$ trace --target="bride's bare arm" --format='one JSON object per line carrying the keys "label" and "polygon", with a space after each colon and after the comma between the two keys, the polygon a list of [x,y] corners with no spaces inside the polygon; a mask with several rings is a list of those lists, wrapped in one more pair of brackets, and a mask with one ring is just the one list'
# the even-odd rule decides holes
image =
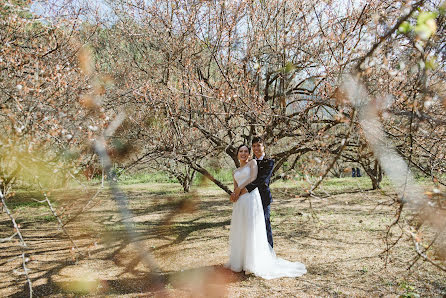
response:
{"label": "bride's bare arm", "polygon": [[234,186],[234,190],[231,195],[230,198],[230,200],[231,202],[235,202],[236,201],[235,190],[237,189],[238,185],[234,177],[234,172],[233,175],[233,180]]}
{"label": "bride's bare arm", "polygon": [[257,161],[253,159],[249,162],[250,170],[250,177],[242,184],[237,186],[234,190],[234,191],[238,196],[247,192],[246,188],[245,190],[246,185],[247,185],[252,182],[257,178],[258,170]]}

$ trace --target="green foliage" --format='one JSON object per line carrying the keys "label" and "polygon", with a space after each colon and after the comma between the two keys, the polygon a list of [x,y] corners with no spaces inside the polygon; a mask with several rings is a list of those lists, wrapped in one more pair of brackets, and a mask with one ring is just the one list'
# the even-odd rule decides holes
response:
{"label": "green foliage", "polygon": [[417,19],[417,24],[424,24],[429,20],[431,19],[435,19],[438,15],[438,13],[436,12],[431,12],[421,11]]}
{"label": "green foliage", "polygon": [[400,296],[400,297],[407,298],[417,298],[421,296],[419,294],[414,292],[415,288],[415,286],[408,282],[404,280],[402,281],[401,281],[399,285],[401,289],[405,290],[405,293],[401,295]]}
{"label": "green foliage", "polygon": [[[215,178],[223,183],[231,183],[233,182],[233,178],[232,171],[231,169],[212,169],[208,172]],[[203,175],[199,173],[198,172],[193,182],[194,185],[199,185],[204,179]]]}
{"label": "green foliage", "polygon": [[171,177],[166,173],[160,171],[158,172],[142,173],[126,174],[126,173],[119,176],[119,183],[125,185],[139,184],[148,183],[176,183],[177,181],[176,179]]}
{"label": "green foliage", "polygon": [[362,274],[364,274],[368,272],[367,266],[366,268],[365,266],[358,271]]}
{"label": "green foliage", "polygon": [[[157,171],[155,172],[142,172],[129,174],[124,172],[122,174],[118,174],[118,180],[120,184],[125,185],[141,184],[150,183],[178,183],[178,180],[167,173],[162,171]],[[216,178],[224,183],[232,183],[233,179],[232,174],[232,170],[228,169],[216,169],[208,171]],[[201,185],[204,177],[198,172],[193,181],[193,185]],[[101,177],[95,177],[95,182],[93,183],[98,183]],[[117,168],[116,172],[120,172]]]}
{"label": "green foliage", "polygon": [[414,30],[420,37],[421,38],[425,40],[429,39],[436,31],[436,24],[435,19],[438,15],[438,13],[436,12],[428,12],[422,11],[418,16],[417,21],[417,25],[416,25]]}
{"label": "green foliage", "polygon": [[399,33],[403,33],[406,34],[410,32],[412,29],[413,31],[413,27],[409,22],[405,21],[399,26],[398,31]]}
{"label": "green foliage", "polygon": [[411,25],[409,21],[405,21],[398,27],[398,32],[403,34],[407,34],[413,31],[422,39],[425,40],[429,39],[436,31],[437,27],[435,19],[441,14],[441,7],[438,12],[436,11],[430,12],[432,11],[420,11],[418,15],[415,27]]}
{"label": "green foliage", "polygon": [[427,59],[425,63],[425,64],[426,69],[429,69],[433,70],[437,68],[438,66],[438,64],[435,57],[430,57],[432,58]]}
{"label": "green foliage", "polygon": [[8,201],[8,206],[11,210],[15,211],[17,210],[21,210],[29,208],[38,208],[42,206],[42,203],[40,203],[35,201],[25,200],[27,201],[21,200],[15,200],[13,197],[13,199]]}
{"label": "green foliage", "polygon": [[290,72],[296,69],[296,66],[291,62],[287,62],[284,70],[286,74],[287,73],[291,73]]}
{"label": "green foliage", "polygon": [[446,1],[444,2],[443,2],[441,6],[439,8],[439,14],[441,15],[445,15],[446,13]]}
{"label": "green foliage", "polygon": [[[39,208],[48,209],[47,204],[41,201],[45,200],[44,195],[40,192],[36,191],[32,191],[25,189],[20,189],[15,192],[13,196],[8,199],[8,207],[13,211],[24,210],[28,208]],[[57,202],[50,199],[51,204],[55,207],[57,206]]]}
{"label": "green foliage", "polygon": [[8,140],[0,138],[0,179],[4,181],[14,181],[10,178],[19,178],[20,182],[25,185],[32,185],[37,186],[39,182],[42,187],[58,187],[65,184],[69,176],[67,168],[75,168],[76,160],[72,160],[78,157],[76,153],[61,150],[60,152],[47,147],[31,150],[30,149],[28,140],[24,138],[22,140],[9,138]]}
{"label": "green foliage", "polygon": [[[372,186],[370,179],[366,176],[361,177],[356,177],[334,178],[325,180],[323,184],[322,183],[322,188],[330,192],[340,192],[353,190],[358,189],[370,189]],[[381,183],[381,187],[389,186],[390,182],[388,178],[384,177]]]}
{"label": "green foliage", "polygon": [[44,216],[39,216],[33,219],[36,221],[40,221],[51,222],[57,221],[57,218],[55,216],[51,215],[42,215]]}
{"label": "green foliage", "polygon": [[287,73],[287,74],[291,72],[296,69],[296,68],[295,64],[289,61],[288,61],[284,67],[282,67],[276,71],[277,73],[282,72]]}

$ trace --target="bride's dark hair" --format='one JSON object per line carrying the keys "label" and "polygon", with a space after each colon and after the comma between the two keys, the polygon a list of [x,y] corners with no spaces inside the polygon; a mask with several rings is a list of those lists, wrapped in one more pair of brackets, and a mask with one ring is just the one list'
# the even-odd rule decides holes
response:
{"label": "bride's dark hair", "polygon": [[251,153],[251,148],[245,144],[241,144],[238,148],[237,151],[237,155],[238,153],[240,149],[240,148],[245,147],[247,147],[249,153]]}

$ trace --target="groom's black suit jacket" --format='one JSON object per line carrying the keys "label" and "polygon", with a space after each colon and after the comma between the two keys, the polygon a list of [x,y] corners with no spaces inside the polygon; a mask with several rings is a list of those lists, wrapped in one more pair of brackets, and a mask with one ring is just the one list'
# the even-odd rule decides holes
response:
{"label": "groom's black suit jacket", "polygon": [[246,186],[246,189],[250,192],[257,188],[258,188],[261,197],[263,208],[266,208],[272,201],[272,197],[271,192],[269,186],[272,173],[274,165],[274,160],[269,158],[264,157],[262,160],[257,160],[258,170],[257,178],[251,183]]}

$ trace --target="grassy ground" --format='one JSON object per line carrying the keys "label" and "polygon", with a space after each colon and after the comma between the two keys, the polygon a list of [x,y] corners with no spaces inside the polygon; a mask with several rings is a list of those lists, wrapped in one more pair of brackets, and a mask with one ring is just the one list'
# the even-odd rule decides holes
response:
{"label": "grassy ground", "polygon": [[[29,266],[35,295],[62,297],[86,294],[101,296],[181,296],[277,297],[352,296],[401,296],[406,297],[446,295],[446,274],[420,261],[408,271],[409,262],[415,255],[410,241],[404,237],[392,251],[387,266],[383,252],[386,227],[392,222],[395,210],[391,204],[391,190],[387,182],[383,191],[368,191],[370,184],[367,178],[329,179],[320,190],[320,199],[312,199],[313,210],[302,196],[308,186],[306,182],[276,182],[273,187],[272,222],[276,253],[282,258],[305,263],[309,272],[302,277],[265,280],[249,275],[227,271],[221,265],[227,261],[229,229],[232,206],[224,192],[211,185],[192,188],[191,194],[182,194],[180,185],[164,183],[146,183],[123,185],[122,189],[128,197],[131,214],[122,215],[107,191],[103,190],[83,211],[84,206],[98,189],[93,187],[54,191],[50,196],[65,222],[72,219],[66,226],[80,253],[57,226],[47,207],[34,201],[41,199],[39,193],[19,192],[9,206],[18,220],[28,246]],[[0,243],[0,296],[24,297],[28,295],[20,259],[21,249],[16,241]],[[161,271],[160,275],[153,275],[138,255],[141,250],[148,252]],[[0,213],[0,239],[9,236],[14,232],[5,213]],[[135,229],[135,242],[128,244],[125,229],[127,223]],[[393,239],[399,236],[396,229]]]}
{"label": "grassy ground", "polygon": [[[163,172],[152,172],[146,173],[140,172],[142,173],[131,173],[133,174],[124,173],[120,174],[118,178],[120,184],[123,185],[146,184],[147,183],[174,183],[178,182],[177,179]],[[232,169],[224,169],[218,170],[214,169],[210,169],[209,172],[218,180],[223,182],[228,183],[233,181],[232,173]],[[203,180],[203,176],[199,173],[197,173],[194,178],[192,185],[199,185]],[[95,177],[95,182],[98,183],[101,177]]]}

